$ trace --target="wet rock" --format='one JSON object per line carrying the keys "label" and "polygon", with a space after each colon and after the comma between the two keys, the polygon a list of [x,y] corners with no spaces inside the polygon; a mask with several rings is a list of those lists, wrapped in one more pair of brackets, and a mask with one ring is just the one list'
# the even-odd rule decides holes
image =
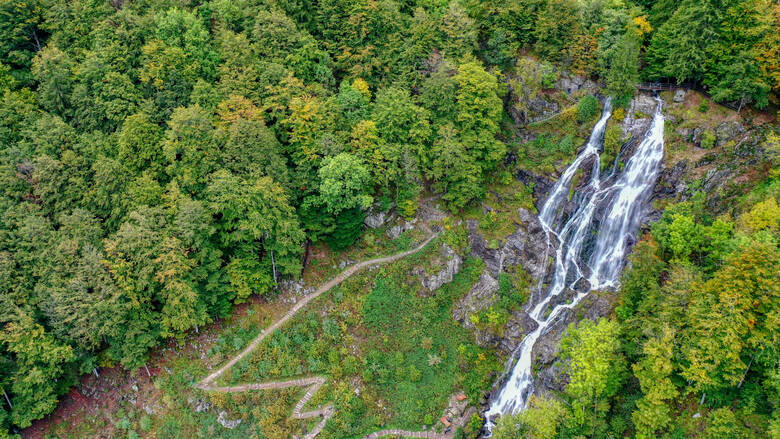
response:
{"label": "wet rock", "polygon": [[474,324],[470,321],[469,316],[486,309],[492,306],[498,299],[496,293],[499,288],[497,280],[486,270],[481,275],[477,283],[471,289],[455,306],[453,310],[453,318],[467,328],[474,328]]}
{"label": "wet rock", "polygon": [[225,428],[232,429],[238,426],[242,422],[241,419],[231,420],[227,420],[227,411],[220,411],[217,418],[217,422]]}
{"label": "wet rock", "polygon": [[559,370],[557,365],[559,344],[560,340],[571,323],[585,319],[595,320],[610,314],[612,310],[612,304],[608,295],[592,292],[573,309],[564,309],[559,315],[555,322],[547,328],[545,333],[540,336],[535,345],[532,352],[533,364],[540,368],[537,375],[540,379],[535,390],[536,395],[540,395],[550,391],[556,391],[565,386],[567,377]]}
{"label": "wet rock", "polygon": [[643,136],[646,131],[650,126],[652,122],[652,115],[654,114],[658,104],[655,99],[647,95],[641,94],[632,99],[628,112],[622,124],[622,129],[626,135],[630,134],[634,138]]}
{"label": "wet rock", "polygon": [[665,197],[672,197],[684,192],[687,188],[682,178],[688,166],[688,160],[681,160],[672,167],[663,171],[654,189],[654,197],[664,198]]}
{"label": "wet rock", "polygon": [[569,383],[569,377],[562,369],[561,365],[555,363],[545,368],[541,369],[535,377],[537,388],[544,390],[535,393],[539,394],[543,393],[547,393],[550,391],[560,392],[564,390],[566,385]]}
{"label": "wet rock", "polygon": [[510,355],[514,352],[527,334],[533,331],[538,327],[538,323],[534,320],[523,310],[513,311],[504,329],[503,335],[498,342],[498,348],[502,350],[505,354]]}
{"label": "wet rock", "polygon": [[516,176],[517,179],[527,186],[533,185],[534,189],[533,192],[533,196],[537,203],[537,206],[541,206],[555,183],[554,181],[547,177],[543,176],[538,176],[522,170],[519,170]]}
{"label": "wet rock", "polygon": [[677,89],[675,93],[673,99],[674,102],[679,103],[684,102],[686,94],[686,91],[683,89]]}
{"label": "wet rock", "polygon": [[443,285],[452,281],[455,274],[459,273],[462,263],[462,258],[447,245],[445,243],[442,247],[441,256],[444,262],[444,268],[438,273],[434,275],[422,278],[422,286],[432,293]]}
{"label": "wet rock", "polygon": [[745,132],[745,128],[740,122],[734,121],[729,122],[725,122],[716,128],[716,146],[721,146]]}

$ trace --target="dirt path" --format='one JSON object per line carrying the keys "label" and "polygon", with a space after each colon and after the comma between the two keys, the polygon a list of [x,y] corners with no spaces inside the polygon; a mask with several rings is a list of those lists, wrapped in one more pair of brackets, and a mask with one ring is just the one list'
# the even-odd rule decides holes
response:
{"label": "dirt path", "polygon": [[[326,381],[325,377],[317,376],[291,380],[244,384],[233,386],[216,386],[214,382],[239,361],[254,351],[261,342],[282,326],[310,302],[356,273],[367,267],[393,262],[420,251],[438,235],[432,234],[415,248],[393,255],[374,259],[357,263],[351,266],[329,281],[320,286],[317,290],[298,301],[291,309],[252,340],[247,347],[218,369],[199,382],[196,386],[205,391],[232,393],[256,390],[279,389],[294,387],[308,387],[306,393],[296,404],[292,412],[292,419],[304,419],[321,417],[321,421],[309,432],[303,437],[307,439],[313,439],[324,429],[326,422],[336,413],[332,404],[315,410],[303,412],[303,408]],[[367,435],[364,439],[376,439],[390,435],[418,438],[441,439],[450,439],[452,435],[438,433],[430,431],[416,432],[392,429],[379,431]]]}

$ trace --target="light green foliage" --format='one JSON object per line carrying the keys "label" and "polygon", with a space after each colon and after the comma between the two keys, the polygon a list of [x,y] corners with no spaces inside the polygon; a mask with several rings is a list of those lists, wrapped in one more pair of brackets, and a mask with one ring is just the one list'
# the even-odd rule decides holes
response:
{"label": "light green foliage", "polygon": [[319,171],[320,185],[319,190],[321,202],[330,213],[337,213],[344,210],[356,208],[365,209],[373,202],[373,198],[367,194],[370,180],[369,173],[357,158],[347,153],[342,153],[332,158],[326,159]]}
{"label": "light green foliage", "polygon": [[701,147],[705,149],[709,149],[713,148],[717,139],[715,134],[713,132],[709,131],[705,131],[702,135],[701,142]]}
{"label": "light green foliage", "polygon": [[644,359],[632,366],[634,373],[639,380],[644,395],[637,403],[637,410],[632,413],[632,417],[638,438],[653,438],[657,430],[664,430],[671,420],[670,409],[668,402],[678,395],[678,390],[670,378],[674,371],[673,356],[675,348],[673,331],[670,327],[666,326],[662,328],[660,336],[649,340],[643,346]]}
{"label": "light green foliage", "polygon": [[624,377],[625,369],[624,359],[619,351],[620,344],[618,339],[619,327],[617,322],[603,319],[595,323],[586,319],[576,328],[570,328],[561,341],[561,357],[564,361],[570,380],[565,389],[566,394],[572,399],[572,417],[583,429],[586,424],[595,431],[609,408],[609,398],[617,392]]}
{"label": "light green foliage", "polygon": [[563,402],[555,399],[542,398],[531,396],[528,408],[516,415],[505,415],[500,418],[492,433],[496,439],[512,439],[520,437],[530,439],[544,439],[557,437],[560,427],[566,423],[571,414]]}
{"label": "light green foliage", "polygon": [[705,431],[706,437],[716,439],[746,439],[751,437],[750,433],[742,424],[742,423],[729,408],[724,407],[712,411],[709,416],[709,425]]}
{"label": "light green foliage", "polygon": [[486,71],[479,63],[469,62],[459,66],[458,73],[454,78],[458,85],[457,96],[457,120],[462,142],[471,157],[487,172],[494,170],[506,152],[506,145],[494,138],[499,130],[499,123],[501,118],[502,106],[498,81],[495,75]]}

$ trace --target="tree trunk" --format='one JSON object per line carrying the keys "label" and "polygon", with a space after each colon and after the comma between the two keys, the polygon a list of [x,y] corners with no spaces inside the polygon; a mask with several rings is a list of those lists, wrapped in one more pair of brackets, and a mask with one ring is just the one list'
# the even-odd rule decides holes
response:
{"label": "tree trunk", "polygon": [[278,285],[277,275],[277,271],[275,261],[274,253],[275,252],[271,251],[271,255],[273,272],[274,284],[277,285]]}
{"label": "tree trunk", "polygon": [[97,371],[97,368],[93,368],[93,372],[95,376],[99,378],[99,375]]}
{"label": "tree trunk", "polygon": [[701,398],[700,401],[699,405],[703,405],[705,401],[706,395],[706,393],[704,393]]}
{"label": "tree trunk", "polygon": [[738,389],[740,389],[743,384],[747,374],[748,374],[749,371],[755,356],[755,353],[751,358],[746,370],[743,375],[738,385]]}
{"label": "tree trunk", "polygon": [[4,388],[3,392],[6,400],[10,408],[13,409],[13,406],[10,399],[7,394]]}
{"label": "tree trunk", "polygon": [[147,373],[148,377],[152,377],[151,376],[150,372],[146,364],[144,364],[144,367]]}

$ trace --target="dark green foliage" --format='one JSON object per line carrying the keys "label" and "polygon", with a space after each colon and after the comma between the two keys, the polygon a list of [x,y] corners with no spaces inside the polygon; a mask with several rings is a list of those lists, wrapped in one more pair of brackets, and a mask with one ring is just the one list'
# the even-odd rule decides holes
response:
{"label": "dark green foliage", "polygon": [[343,250],[353,245],[359,237],[363,228],[363,221],[365,218],[365,214],[360,208],[352,208],[341,211],[335,218],[333,224],[334,231],[329,234],[325,237],[326,242],[335,250]]}
{"label": "dark green foliage", "polygon": [[598,101],[593,95],[587,95],[580,98],[577,104],[577,117],[580,122],[584,122],[590,120],[596,115],[599,110],[599,106]]}

